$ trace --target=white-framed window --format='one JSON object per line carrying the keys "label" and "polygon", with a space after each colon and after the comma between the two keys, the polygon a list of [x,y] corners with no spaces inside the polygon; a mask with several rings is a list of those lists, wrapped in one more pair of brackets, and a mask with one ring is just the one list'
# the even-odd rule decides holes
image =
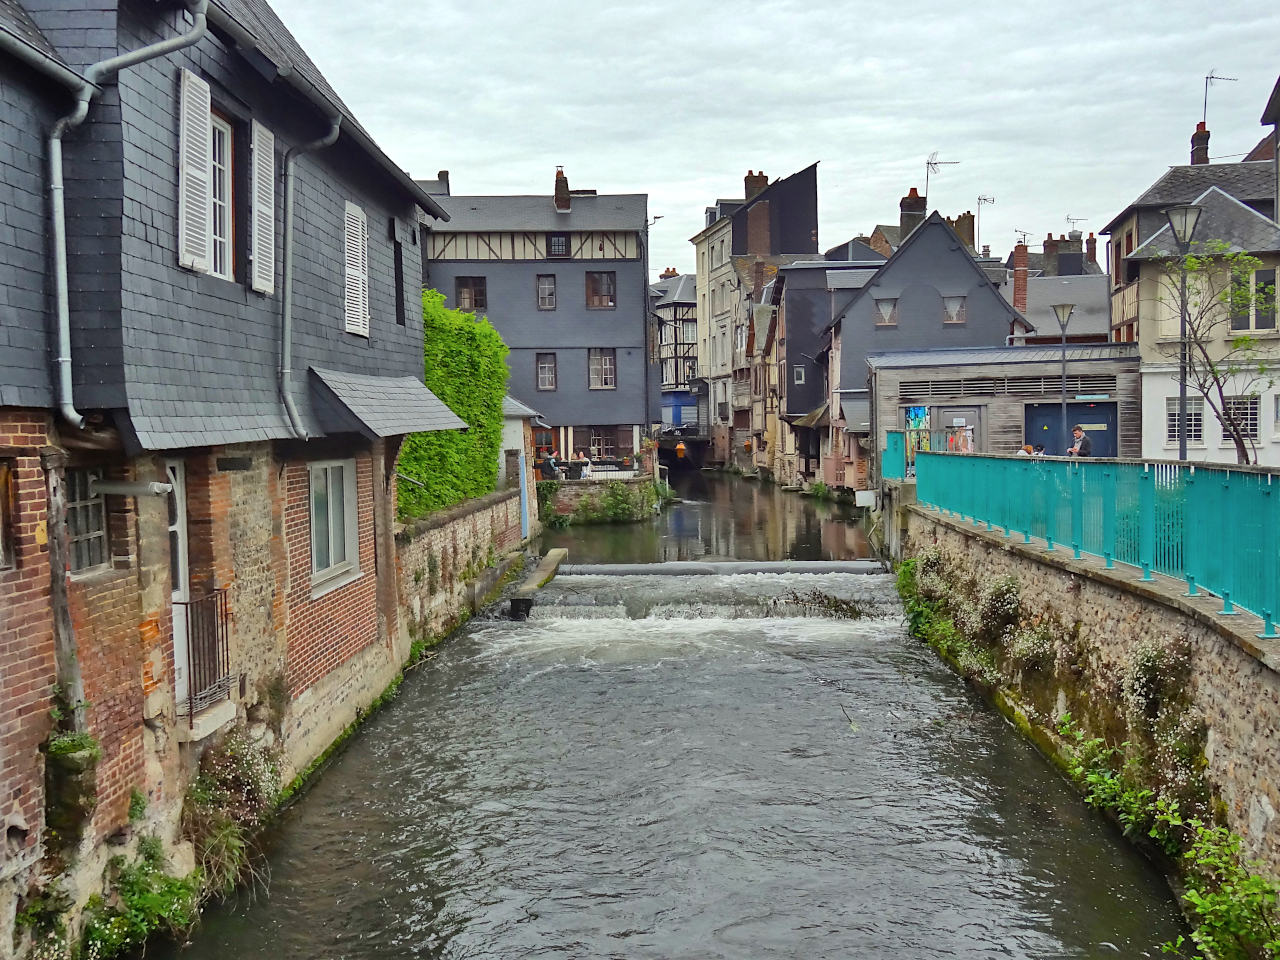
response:
{"label": "white-framed window", "polygon": [[793,368],[793,382],[798,385],[805,383],[805,370],[803,366],[799,365],[795,365]]}
{"label": "white-framed window", "polygon": [[232,152],[233,148],[233,135],[231,125],[221,116],[211,114],[209,221],[210,255],[210,274],[223,279],[234,280],[233,266]]}
{"label": "white-framed window", "polygon": [[878,298],[874,300],[878,312],[874,321],[877,326],[889,326],[898,324],[897,298]]}
{"label": "white-framed window", "polygon": [[313,590],[332,585],[334,581],[351,577],[359,572],[356,475],[355,460],[316,461],[309,465],[310,504],[310,520]]}
{"label": "white-framed window", "polygon": [[537,389],[541,391],[554,391],[557,387],[557,361],[556,354],[552,352],[546,352],[536,354]]}
{"label": "white-framed window", "polygon": [[347,333],[368,337],[370,324],[369,309],[369,274],[368,247],[369,235],[366,215],[361,207],[347,200],[344,210],[344,328]]}
{"label": "white-framed window", "polygon": [[666,359],[662,361],[662,382],[664,386],[673,385],[676,381],[676,361],[673,359]]}
{"label": "white-framed window", "polygon": [[680,342],[688,344],[692,344],[697,342],[697,324],[696,320],[687,320],[682,322]]}
{"label": "white-framed window", "polygon": [[102,494],[91,491],[93,481],[102,479],[102,468],[67,469],[64,481],[64,498],[68,541],[69,567],[72,572],[80,572],[107,565],[109,561],[107,518]]}
{"label": "white-framed window", "polygon": [[[1226,416],[1240,424],[1242,434],[1246,439],[1255,440],[1259,439],[1259,425],[1261,400],[1256,396],[1226,397],[1223,411]],[[1224,429],[1224,443],[1231,443],[1230,438]]]}
{"label": "white-framed window", "polygon": [[538,274],[537,279],[537,306],[539,310],[556,310],[556,274]]}
{"label": "white-framed window", "polygon": [[599,389],[616,389],[616,350],[612,348],[590,348],[588,352],[589,368],[589,388],[594,390]]}
{"label": "white-framed window", "polygon": [[[1187,443],[1194,445],[1204,444],[1203,428],[1204,418],[1204,402],[1202,398],[1187,397]],[[1178,421],[1179,401],[1177,397],[1166,398],[1166,444],[1175,444],[1179,443],[1179,425]]]}
{"label": "white-framed window", "polygon": [[1233,287],[1231,296],[1241,298],[1242,304],[1233,299],[1230,320],[1231,331],[1276,331],[1275,289],[1276,268],[1253,271],[1247,285],[1242,282],[1240,291]]}
{"label": "white-framed window", "polygon": [[943,298],[943,305],[944,311],[943,322],[949,324],[962,324],[966,322],[966,296],[949,296]]}

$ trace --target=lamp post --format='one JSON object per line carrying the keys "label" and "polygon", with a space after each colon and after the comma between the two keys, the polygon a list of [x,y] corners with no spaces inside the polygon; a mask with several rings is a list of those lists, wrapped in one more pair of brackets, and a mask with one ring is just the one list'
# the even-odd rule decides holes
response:
{"label": "lamp post", "polygon": [[1068,323],[1075,304],[1065,303],[1052,305],[1061,331],[1061,403],[1060,412],[1061,422],[1060,426],[1062,442],[1066,445],[1067,428],[1066,349],[1067,343],[1066,339]]}
{"label": "lamp post", "polygon": [[1178,245],[1179,256],[1180,290],[1179,311],[1180,315],[1178,432],[1179,460],[1187,461],[1187,375],[1188,361],[1187,338],[1187,274],[1185,261],[1195,227],[1202,210],[1200,206],[1193,204],[1179,204],[1167,208],[1166,213],[1171,231]]}

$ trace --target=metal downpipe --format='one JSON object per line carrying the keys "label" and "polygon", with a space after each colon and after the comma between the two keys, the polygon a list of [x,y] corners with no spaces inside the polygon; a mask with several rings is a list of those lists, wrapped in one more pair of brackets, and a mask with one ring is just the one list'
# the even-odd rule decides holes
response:
{"label": "metal downpipe", "polygon": [[284,183],[283,289],[282,293],[280,354],[278,368],[278,389],[295,438],[306,440],[308,436],[294,402],[290,386],[292,345],[294,195],[294,170],[297,157],[332,145],[340,135],[341,115],[330,119],[331,127],[325,136],[289,150],[285,156]]}
{"label": "metal downpipe", "polygon": [[183,5],[194,14],[194,21],[187,33],[90,65],[77,91],[75,108],[55,123],[49,134],[48,147],[51,230],[54,257],[55,319],[57,326],[57,390],[59,411],[64,420],[77,429],[84,428],[85,418],[73,405],[72,354],[70,328],[62,140],[67,132],[79,126],[86,117],[92,100],[100,91],[99,84],[111,78],[121,70],[153,58],[165,55],[198,42],[207,32],[207,0],[190,0]]}

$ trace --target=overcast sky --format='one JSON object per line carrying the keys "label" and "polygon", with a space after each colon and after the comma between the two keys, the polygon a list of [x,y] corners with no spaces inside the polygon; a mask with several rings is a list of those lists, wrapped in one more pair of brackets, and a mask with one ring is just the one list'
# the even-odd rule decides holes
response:
{"label": "overcast sky", "polygon": [[1189,138],[1203,111],[1204,77],[1212,70],[1239,81],[1212,84],[1208,105],[1211,157],[1238,160],[1265,133],[1258,120],[1279,72],[1280,11],[1254,0],[960,4],[903,0],[887,3],[760,2],[756,3],[636,2],[630,4],[357,0],[273,0],[273,5],[342,98],[394,161],[421,179],[448,168],[454,194],[550,193],[556,164],[563,164],[572,187],[649,195],[653,269],[693,270],[692,236],[702,228],[704,207],[717,197],[741,197],[746,170],[762,168],[772,181],[819,161],[820,250],[897,219],[898,199],[913,185],[923,192],[926,157],[961,161],[930,177],[930,207],[948,215],[976,209],[980,193],[996,198],[981,210],[980,241],[1007,255],[1020,228],[1037,240],[1069,230],[1065,217],[1083,218],[1081,230],[1098,230],[1170,165],[1189,162]]}

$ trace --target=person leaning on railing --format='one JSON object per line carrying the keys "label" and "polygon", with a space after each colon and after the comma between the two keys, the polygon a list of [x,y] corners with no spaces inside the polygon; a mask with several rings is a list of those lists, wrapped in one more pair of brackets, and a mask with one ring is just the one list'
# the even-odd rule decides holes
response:
{"label": "person leaning on railing", "polygon": [[1075,424],[1072,429],[1072,433],[1075,440],[1075,444],[1067,450],[1068,456],[1077,457],[1087,457],[1091,456],[1091,441],[1080,424]]}

